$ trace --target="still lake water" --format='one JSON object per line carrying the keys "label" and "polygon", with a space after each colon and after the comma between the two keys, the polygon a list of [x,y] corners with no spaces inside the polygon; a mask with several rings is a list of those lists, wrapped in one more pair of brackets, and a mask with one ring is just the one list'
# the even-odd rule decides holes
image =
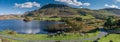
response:
{"label": "still lake water", "polygon": [[18,20],[12,19],[10,20],[0,20],[0,31],[8,30],[12,30],[18,32],[18,33],[29,34],[45,34],[50,32],[48,32],[43,30],[43,28],[47,28],[45,27],[52,24],[60,24],[64,22],[54,22],[40,21],[34,20],[29,22],[25,22],[22,20]]}

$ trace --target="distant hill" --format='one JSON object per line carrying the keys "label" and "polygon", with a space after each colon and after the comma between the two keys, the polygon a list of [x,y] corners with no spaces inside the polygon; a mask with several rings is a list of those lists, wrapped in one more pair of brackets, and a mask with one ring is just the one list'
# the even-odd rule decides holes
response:
{"label": "distant hill", "polygon": [[11,19],[19,19],[17,18],[22,16],[21,15],[17,15],[12,14],[8,15],[0,15],[0,20],[4,20]]}
{"label": "distant hill", "polygon": [[26,11],[25,16],[36,16],[40,17],[38,16],[42,15],[46,16],[44,15],[55,16],[53,15],[58,16],[66,16],[79,15],[84,15],[89,14],[97,18],[103,17],[102,18],[113,15],[120,15],[120,11],[119,13],[120,9],[112,8],[108,8],[96,10],[92,10],[85,8],[73,8],[66,5],[60,4],[48,4],[44,6],[39,9],[29,12],[27,12]]}
{"label": "distant hill", "polygon": [[100,10],[105,10],[113,13],[114,14],[120,15],[120,9],[114,8],[104,8],[106,9],[102,9]]}

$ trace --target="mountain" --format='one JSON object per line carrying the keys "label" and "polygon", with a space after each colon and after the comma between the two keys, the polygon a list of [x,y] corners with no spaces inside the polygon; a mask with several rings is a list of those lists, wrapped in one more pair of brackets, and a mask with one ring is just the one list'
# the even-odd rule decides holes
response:
{"label": "mountain", "polygon": [[46,15],[50,15],[61,16],[65,16],[72,15],[79,14],[75,9],[66,5],[58,4],[48,4],[44,6],[37,10],[36,10],[29,12],[26,13],[25,16],[33,16]]}
{"label": "mountain", "polygon": [[105,10],[113,13],[117,15],[120,15],[120,9],[114,8],[104,8],[106,9],[102,9],[100,10]]}
{"label": "mountain", "polygon": [[52,8],[71,8],[69,6],[61,4],[48,4],[46,5],[39,9],[41,9]]}
{"label": "mountain", "polygon": [[120,15],[120,11],[119,13],[120,9],[112,8],[108,8],[96,10],[93,10],[85,8],[73,8],[66,5],[60,4],[48,4],[44,6],[39,9],[33,11],[27,12],[26,11],[25,16],[32,16],[37,17],[35,16],[40,17],[41,15],[44,16],[42,15],[47,16],[67,16],[80,15],[84,15],[88,14],[93,16],[97,18],[103,18],[113,15],[111,16],[116,15],[116,16]]}

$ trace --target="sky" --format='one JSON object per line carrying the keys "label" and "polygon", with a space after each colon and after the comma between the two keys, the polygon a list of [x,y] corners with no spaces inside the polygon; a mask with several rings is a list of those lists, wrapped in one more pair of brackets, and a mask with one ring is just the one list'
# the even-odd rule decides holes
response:
{"label": "sky", "polygon": [[83,8],[96,9],[110,8],[120,8],[120,0],[0,0],[0,15],[16,14],[22,14],[28,11],[32,11],[40,8],[45,5],[50,3],[57,4],[65,4],[71,7],[78,8]]}

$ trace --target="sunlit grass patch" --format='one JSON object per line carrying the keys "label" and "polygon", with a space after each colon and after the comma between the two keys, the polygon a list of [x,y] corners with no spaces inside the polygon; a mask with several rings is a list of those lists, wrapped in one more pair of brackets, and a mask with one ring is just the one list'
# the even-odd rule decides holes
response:
{"label": "sunlit grass patch", "polygon": [[111,34],[106,37],[101,38],[99,41],[100,42],[110,42],[110,40],[114,42],[120,42],[120,34]]}

